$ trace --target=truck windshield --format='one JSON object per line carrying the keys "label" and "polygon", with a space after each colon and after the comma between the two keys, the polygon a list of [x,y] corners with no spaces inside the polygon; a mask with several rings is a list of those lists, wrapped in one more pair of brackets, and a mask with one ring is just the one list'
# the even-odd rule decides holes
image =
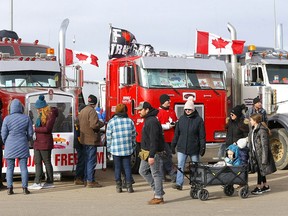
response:
{"label": "truck windshield", "polygon": [[270,85],[271,84],[288,84],[288,65],[266,65],[267,72]]}
{"label": "truck windshield", "polygon": [[206,71],[194,70],[172,69],[146,69],[148,70],[141,69],[139,76],[140,85],[144,87],[153,88],[178,88],[201,89],[207,89],[205,88],[214,89],[225,89],[224,82],[223,72],[215,71]]}
{"label": "truck windshield", "polygon": [[0,87],[40,87],[38,86],[45,87],[58,87],[60,79],[60,73],[54,72],[42,71],[36,72],[38,71],[16,71],[12,72],[8,72],[10,73],[4,72],[0,73]]}

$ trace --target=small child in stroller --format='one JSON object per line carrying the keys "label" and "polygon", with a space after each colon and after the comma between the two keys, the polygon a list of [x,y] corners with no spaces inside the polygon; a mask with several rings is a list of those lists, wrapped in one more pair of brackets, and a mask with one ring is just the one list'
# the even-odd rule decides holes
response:
{"label": "small child in stroller", "polygon": [[236,142],[228,146],[228,147],[226,150],[226,156],[224,160],[228,166],[232,166],[247,165],[249,156],[248,153],[249,150],[247,146],[247,138],[241,138]]}

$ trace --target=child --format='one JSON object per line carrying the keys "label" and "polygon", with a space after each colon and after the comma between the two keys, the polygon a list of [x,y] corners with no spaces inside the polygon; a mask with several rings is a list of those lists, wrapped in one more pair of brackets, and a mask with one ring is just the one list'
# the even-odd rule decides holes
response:
{"label": "child", "polygon": [[238,148],[237,144],[233,143],[234,144],[229,145],[227,149],[226,148],[226,152],[225,163],[226,161],[227,166],[237,166],[241,165],[241,162],[239,156],[239,146]]}

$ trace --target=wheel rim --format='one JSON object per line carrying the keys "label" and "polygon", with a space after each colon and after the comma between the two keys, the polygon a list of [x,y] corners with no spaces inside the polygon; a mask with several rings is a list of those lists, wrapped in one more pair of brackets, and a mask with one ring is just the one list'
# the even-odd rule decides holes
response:
{"label": "wheel rim", "polygon": [[281,160],[283,158],[284,154],[284,148],[282,144],[279,139],[272,139],[270,142],[272,154],[274,158],[274,161],[277,162]]}

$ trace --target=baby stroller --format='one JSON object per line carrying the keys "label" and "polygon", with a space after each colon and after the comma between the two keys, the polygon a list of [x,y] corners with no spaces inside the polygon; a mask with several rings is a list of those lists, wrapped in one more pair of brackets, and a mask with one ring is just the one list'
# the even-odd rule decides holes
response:
{"label": "baby stroller", "polygon": [[248,166],[215,166],[205,165],[198,163],[189,163],[189,177],[180,170],[189,180],[189,184],[191,185],[190,196],[194,199],[199,199],[203,201],[207,200],[209,196],[209,192],[205,188],[206,186],[213,185],[222,185],[224,192],[227,196],[232,196],[235,190],[233,185],[237,184],[241,186],[238,191],[238,195],[242,198],[246,198],[249,196],[248,177]]}

